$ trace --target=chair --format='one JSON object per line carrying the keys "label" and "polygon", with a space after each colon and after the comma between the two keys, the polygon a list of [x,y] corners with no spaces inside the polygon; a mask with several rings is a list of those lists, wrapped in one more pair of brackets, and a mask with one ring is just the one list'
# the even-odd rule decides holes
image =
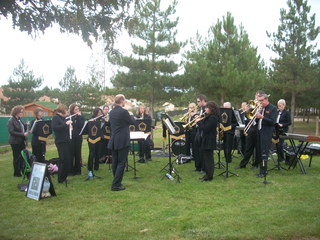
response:
{"label": "chair", "polygon": [[24,160],[23,176],[21,184],[22,184],[24,180],[27,175],[27,174],[32,172],[32,168],[30,164],[31,164],[30,157],[32,153],[27,150],[28,149],[24,149],[21,151],[21,155]]}

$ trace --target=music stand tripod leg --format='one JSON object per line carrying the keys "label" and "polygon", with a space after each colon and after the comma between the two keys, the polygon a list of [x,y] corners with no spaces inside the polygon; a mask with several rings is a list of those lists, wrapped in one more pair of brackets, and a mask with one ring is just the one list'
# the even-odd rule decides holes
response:
{"label": "music stand tripod leg", "polygon": [[228,178],[229,176],[230,173],[230,176],[237,176],[238,178],[239,175],[232,172],[228,170],[228,163],[226,160],[226,170],[218,175],[219,176],[221,176],[225,174],[225,177]]}

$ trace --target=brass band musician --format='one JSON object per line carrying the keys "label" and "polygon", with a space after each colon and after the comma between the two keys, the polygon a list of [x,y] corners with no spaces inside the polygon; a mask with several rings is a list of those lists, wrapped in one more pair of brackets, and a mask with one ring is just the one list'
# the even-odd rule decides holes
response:
{"label": "brass band musician", "polygon": [[[204,170],[204,165],[203,160],[200,153],[201,143],[201,132],[200,132],[198,127],[196,127],[196,132],[194,142],[194,146],[193,150],[194,150],[193,154],[195,161],[195,167],[194,171],[197,171],[201,173],[205,173]],[[207,98],[205,95],[201,94],[200,93],[197,97],[197,102],[199,109],[199,115],[202,115],[204,112],[205,114],[205,107],[207,104]]]}
{"label": "brass band musician", "polygon": [[[194,156],[195,149],[194,142],[195,137],[196,133],[196,128],[192,127],[188,129],[187,129],[185,134],[186,138],[186,155],[190,156]],[[190,103],[188,106],[188,112],[186,118],[186,123],[189,123],[194,120],[195,117],[198,116],[197,109],[197,107],[195,103]]]}
{"label": "brass band musician", "polygon": [[[278,110],[278,114],[276,122],[275,129],[276,130],[278,135],[281,134],[288,132],[288,128],[291,124],[291,117],[289,111],[285,109],[286,105],[286,101],[284,99],[280,99],[277,104]],[[279,138],[279,142],[277,143],[276,144],[277,153],[278,157],[278,161],[281,162],[285,160],[283,147],[284,141],[284,139],[283,138]]]}
{"label": "brass band musician", "polygon": [[213,179],[214,167],[214,160],[213,151],[216,147],[216,129],[218,124],[219,116],[219,107],[215,102],[211,101],[205,104],[205,112],[204,117],[198,117],[195,121],[197,122],[198,130],[201,136],[200,143],[200,155],[203,160],[203,167],[205,174],[201,179],[203,181],[210,181]]}
{"label": "brass band musician", "polygon": [[[228,114],[232,116],[228,116],[228,129],[224,129],[223,134],[223,147],[225,159],[227,163],[231,163],[232,161],[232,152],[234,141],[235,129],[238,124],[237,120],[233,111],[233,110]],[[231,104],[230,102],[226,102],[223,104],[223,108],[231,109]]]}
{"label": "brass band musician", "polygon": [[72,128],[71,149],[72,167],[71,172],[74,175],[81,175],[82,155],[82,145],[83,139],[81,134],[80,136],[81,129],[85,122],[85,118],[81,115],[80,107],[78,104],[74,103],[69,106],[69,111],[70,115],[75,115],[72,119]]}
{"label": "brass band musician", "polygon": [[[138,141],[139,145],[139,158],[138,162],[140,163],[144,163],[148,161],[151,161],[151,151],[153,144],[152,140],[151,139],[151,131],[149,135],[145,140],[143,139]],[[136,120],[139,119],[143,120],[142,119],[147,121],[150,126],[151,126],[151,123],[152,119],[144,105],[140,105],[137,109],[137,113],[135,117]]]}
{"label": "brass band musician", "polygon": [[70,140],[69,130],[71,125],[72,125],[72,120],[68,119],[66,119],[67,115],[67,106],[63,104],[59,104],[55,110],[56,115],[52,117],[52,130],[54,131],[55,135],[55,142],[58,152],[59,157],[58,174],[58,182],[61,183],[67,183],[68,169],[70,169],[71,163]]}

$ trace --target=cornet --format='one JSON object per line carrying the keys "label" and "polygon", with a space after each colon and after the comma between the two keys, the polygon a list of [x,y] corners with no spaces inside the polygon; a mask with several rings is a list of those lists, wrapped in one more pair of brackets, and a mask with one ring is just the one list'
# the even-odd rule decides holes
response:
{"label": "cornet", "polygon": [[180,118],[178,119],[182,122],[187,122],[187,120],[190,116],[188,115],[192,112],[197,112],[197,108],[193,109],[190,110],[186,113]]}
{"label": "cornet", "polygon": [[206,117],[205,113],[201,113],[203,114],[199,115],[193,119],[193,120],[188,123],[184,125],[183,126],[184,129],[188,130],[195,126],[196,125],[196,121],[197,119],[201,120],[205,118]]}

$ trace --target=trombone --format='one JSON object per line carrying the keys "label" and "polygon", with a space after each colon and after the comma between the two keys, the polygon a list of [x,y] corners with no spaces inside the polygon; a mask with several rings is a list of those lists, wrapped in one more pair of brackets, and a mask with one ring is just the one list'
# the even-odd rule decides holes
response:
{"label": "trombone", "polygon": [[243,131],[244,131],[244,135],[247,135],[249,130],[253,124],[255,122],[257,113],[261,111],[262,107],[261,108],[261,104],[257,103],[255,108],[249,113],[248,113],[251,118],[248,117],[250,120],[246,126],[245,127]]}

